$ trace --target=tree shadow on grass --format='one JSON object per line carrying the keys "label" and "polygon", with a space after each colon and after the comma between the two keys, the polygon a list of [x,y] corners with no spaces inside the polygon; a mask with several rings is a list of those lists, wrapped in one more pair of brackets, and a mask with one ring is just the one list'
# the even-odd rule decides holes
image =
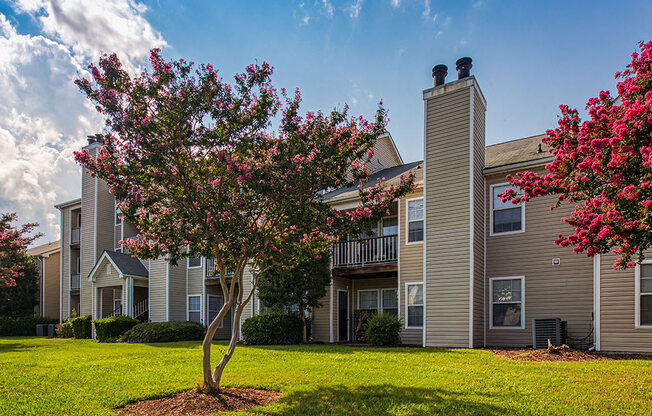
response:
{"label": "tree shadow on grass", "polygon": [[363,344],[357,345],[321,344],[272,345],[245,345],[244,346],[248,348],[266,350],[288,352],[311,353],[346,354],[350,354],[358,352],[393,353],[394,354],[419,354],[426,353],[439,354],[444,353],[448,355],[468,355],[470,350],[466,349],[444,348],[403,347],[375,347]]}
{"label": "tree shadow on grass", "polygon": [[511,413],[515,410],[497,404],[498,399],[476,393],[471,396],[467,394],[439,389],[404,387],[384,384],[380,385],[362,386],[353,388],[340,385],[293,392],[285,395],[277,406],[270,408],[257,408],[259,414],[264,414],[288,416],[295,415],[359,415],[388,416],[397,414],[419,416],[440,414],[445,415],[502,415]]}
{"label": "tree shadow on grass", "polygon": [[18,352],[35,349],[37,347],[33,345],[27,345],[19,343],[2,343],[4,344],[0,344],[0,353],[14,352]]}

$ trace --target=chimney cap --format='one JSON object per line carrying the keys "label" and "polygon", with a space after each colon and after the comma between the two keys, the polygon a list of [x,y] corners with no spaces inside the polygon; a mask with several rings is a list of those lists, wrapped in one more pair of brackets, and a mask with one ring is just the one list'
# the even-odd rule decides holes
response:
{"label": "chimney cap", "polygon": [[438,64],[432,68],[432,75],[434,79],[434,85],[436,86],[443,85],[445,82],[445,77],[447,76],[448,72],[448,68],[446,65],[442,64]]}
{"label": "chimney cap", "polygon": [[456,69],[458,73],[458,79],[462,79],[470,76],[470,70],[472,67],[472,59],[469,57],[462,57],[456,61]]}

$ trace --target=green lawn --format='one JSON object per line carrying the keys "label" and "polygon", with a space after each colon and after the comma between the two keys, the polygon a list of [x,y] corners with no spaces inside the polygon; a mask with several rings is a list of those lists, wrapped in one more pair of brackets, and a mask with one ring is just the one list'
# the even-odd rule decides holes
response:
{"label": "green lawn", "polygon": [[[531,363],[507,361],[488,352],[475,350],[415,349],[373,349],[324,345],[281,347],[238,347],[222,381],[224,385],[275,389],[284,392],[284,397],[278,404],[241,414],[278,415],[342,415],[523,414],[614,415],[652,414],[652,361],[600,361],[577,363]],[[2,338],[0,342],[0,415],[111,415],[113,408],[131,401],[191,389],[200,379],[200,350],[198,342],[141,345],[99,344],[90,340],[70,340],[35,338]],[[226,347],[222,344],[214,346],[215,356]]]}

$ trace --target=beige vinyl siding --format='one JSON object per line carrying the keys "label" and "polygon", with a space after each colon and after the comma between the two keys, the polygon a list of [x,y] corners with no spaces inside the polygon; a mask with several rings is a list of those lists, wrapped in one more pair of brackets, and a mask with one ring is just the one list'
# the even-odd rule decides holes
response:
{"label": "beige vinyl siding", "polygon": [[[149,292],[149,320],[155,322],[167,321],[167,316],[166,312],[167,308],[167,284],[166,280],[167,266],[167,262],[161,258],[159,259],[150,261]],[[178,294],[178,296],[185,296],[185,290],[183,294]]]}
{"label": "beige vinyl siding", "polygon": [[99,269],[94,276],[95,278],[94,287],[99,289],[96,304],[100,317],[103,317],[113,311],[114,309],[113,305],[114,299],[122,299],[123,313],[126,309],[126,304],[123,298],[125,278],[120,277],[118,270],[111,264],[111,269],[109,274],[106,266],[110,264],[109,260],[105,258],[100,265]]}
{"label": "beige vinyl siding", "polygon": [[485,165],[485,115],[486,109],[482,99],[478,94],[474,94],[473,139],[473,193],[474,207],[473,218],[474,224],[473,247],[473,303],[472,307],[473,313],[473,347],[479,347],[484,346],[484,245],[484,237],[485,233],[484,224],[485,206],[483,169]]}
{"label": "beige vinyl siding", "polygon": [[[616,257],[612,255],[602,255],[600,261],[600,335],[602,351],[652,352],[652,327],[635,327],[635,272],[633,268],[625,270],[615,270],[612,266]],[[646,252],[646,259],[652,259],[652,253]]]}
{"label": "beige vinyl siding", "polygon": [[185,258],[176,266],[170,265],[170,271],[168,292],[169,302],[169,321],[186,321],[186,311],[187,301],[185,297],[186,289],[186,269]]}
{"label": "beige vinyl siding", "polygon": [[44,292],[41,297],[43,303],[40,311],[42,316],[54,318],[59,318],[60,280],[60,271],[61,252],[55,252],[44,258],[43,259],[45,269],[43,275],[43,290]]}
{"label": "beige vinyl siding", "polygon": [[[251,268],[248,265],[245,269],[243,276],[243,301],[245,301],[247,297],[250,293],[252,289],[253,285],[253,276]],[[252,310],[251,306],[255,304],[255,297],[253,294],[249,301],[245,306],[242,313],[241,318],[241,323],[244,323],[245,320],[252,316]]]}
{"label": "beige vinyl siding", "polygon": [[122,238],[121,233],[122,235],[122,226],[120,225],[115,225],[114,228],[114,237],[113,248],[110,249],[113,251],[119,247],[121,247],[122,246],[118,243]]}
{"label": "beige vinyl siding", "polygon": [[[119,288],[107,287],[105,288],[99,288],[98,292],[101,306],[99,317],[103,317],[111,313],[114,309],[114,300],[118,299],[122,300],[123,291]],[[123,313],[124,311],[124,304],[123,306]]]}
{"label": "beige vinyl siding", "polygon": [[469,294],[470,266],[469,253],[470,245],[469,200],[470,116],[470,92],[467,86],[425,100],[426,111],[425,174],[426,263],[425,294],[426,346],[469,347]]}
{"label": "beige vinyl siding", "polygon": [[[535,198],[525,204],[525,232],[490,236],[490,185],[507,182],[504,174],[487,177],[486,203],[487,207],[487,282],[486,286],[487,306],[487,346],[527,346],[532,345],[531,319],[558,317],[568,322],[568,336],[578,339],[587,336],[592,329],[593,295],[593,260],[582,254],[574,254],[570,248],[559,247],[553,243],[559,234],[566,234],[571,230],[569,226],[561,222],[560,218],[568,214],[571,206],[565,205],[551,212],[549,208],[556,200],[555,196]],[[522,318],[525,325],[525,329],[491,329],[489,319],[490,298],[488,281],[491,277],[524,276],[524,314]],[[560,266],[552,266],[552,258],[561,258]]]}
{"label": "beige vinyl siding", "polygon": [[330,298],[332,289],[332,285],[327,286],[327,293],[319,302],[321,306],[313,310],[312,317],[312,339],[316,342],[330,342],[329,330],[331,309],[330,311]]}
{"label": "beige vinyl siding", "polygon": [[394,146],[391,141],[390,137],[386,135],[387,136],[381,136],[376,142],[374,148],[374,157],[370,161],[368,166],[370,171],[377,171],[402,164]]}
{"label": "beige vinyl siding", "polygon": [[[90,284],[87,280],[90,273],[95,265],[95,249],[94,245],[95,237],[95,213],[95,178],[92,177],[86,168],[82,168],[82,187],[81,191],[82,213],[81,238],[80,248],[81,260],[81,304],[80,311],[82,315],[91,314],[92,308],[92,289]],[[90,154],[94,156],[97,149],[89,149]],[[66,233],[70,232],[69,224],[65,226]],[[69,283],[64,286],[64,292],[69,289]],[[67,259],[64,263],[64,268],[66,268],[69,261]],[[67,247],[69,243],[69,235],[66,244],[62,247]],[[67,215],[63,220],[70,221]],[[68,272],[63,275],[68,277]],[[65,301],[68,296],[64,296]]]}
{"label": "beige vinyl siding", "polygon": [[137,236],[138,232],[138,230],[135,225],[123,220],[123,234],[125,239]]}
{"label": "beige vinyl siding", "polygon": [[[68,207],[61,209],[62,222],[61,239],[61,254],[62,267],[61,271],[62,275],[61,301],[62,315],[63,320],[66,320],[70,315],[70,287],[71,283],[70,268],[70,242],[71,236],[70,219],[71,209]],[[82,281],[86,275],[82,274]],[[60,314],[57,310],[57,316]]]}
{"label": "beige vinyl siding", "polygon": [[[202,261],[202,266],[194,268],[187,268],[187,274],[188,283],[187,294],[190,295],[201,295],[204,291],[204,286],[203,271],[206,264],[206,260],[205,257]],[[187,260],[185,258],[182,263],[187,267]]]}
{"label": "beige vinyl siding", "polygon": [[[423,345],[423,333],[422,329],[406,328],[406,319],[405,315],[406,307],[406,299],[405,284],[415,282],[423,282],[423,251],[424,247],[423,242],[407,244],[407,201],[413,199],[423,197],[423,188],[417,188],[414,192],[410,193],[400,200],[399,237],[400,256],[399,261],[399,274],[400,278],[399,291],[399,315],[402,323],[401,340],[403,344],[410,345]],[[422,180],[423,169],[418,170]]]}

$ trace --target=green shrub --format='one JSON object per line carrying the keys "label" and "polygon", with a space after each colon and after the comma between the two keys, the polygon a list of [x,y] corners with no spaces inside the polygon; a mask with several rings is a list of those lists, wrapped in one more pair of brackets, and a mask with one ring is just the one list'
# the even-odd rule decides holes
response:
{"label": "green shrub", "polygon": [[131,343],[147,343],[166,342],[183,341],[202,340],[205,332],[204,327],[200,324],[193,322],[147,322],[145,323],[139,323],[123,334],[119,341]]}
{"label": "green shrub", "polygon": [[94,325],[97,340],[101,342],[114,342],[122,335],[134,326],[139,322],[137,319],[126,316],[115,316],[111,317],[91,321]]}
{"label": "green shrub", "polygon": [[246,320],[242,325],[242,336],[246,344],[255,345],[279,345],[296,344],[302,342],[303,326],[301,319],[296,313],[285,314],[276,312],[252,316]]}
{"label": "green shrub", "polygon": [[36,336],[36,324],[58,324],[58,319],[43,317],[18,317],[0,316],[0,336]]}
{"label": "green shrub", "polygon": [[379,314],[375,315],[368,321],[366,333],[367,342],[371,345],[378,346],[396,346],[400,345],[400,341],[401,321],[396,317],[383,312]]}
{"label": "green shrub", "polygon": [[72,324],[72,331],[74,338],[81,339],[86,339],[91,338],[92,334],[92,323],[91,325],[92,318],[91,314],[84,316],[78,317],[71,319],[70,323]]}
{"label": "green shrub", "polygon": [[62,338],[73,338],[74,334],[73,333],[73,327],[71,322],[70,321],[66,321],[55,326],[55,333],[57,337]]}

